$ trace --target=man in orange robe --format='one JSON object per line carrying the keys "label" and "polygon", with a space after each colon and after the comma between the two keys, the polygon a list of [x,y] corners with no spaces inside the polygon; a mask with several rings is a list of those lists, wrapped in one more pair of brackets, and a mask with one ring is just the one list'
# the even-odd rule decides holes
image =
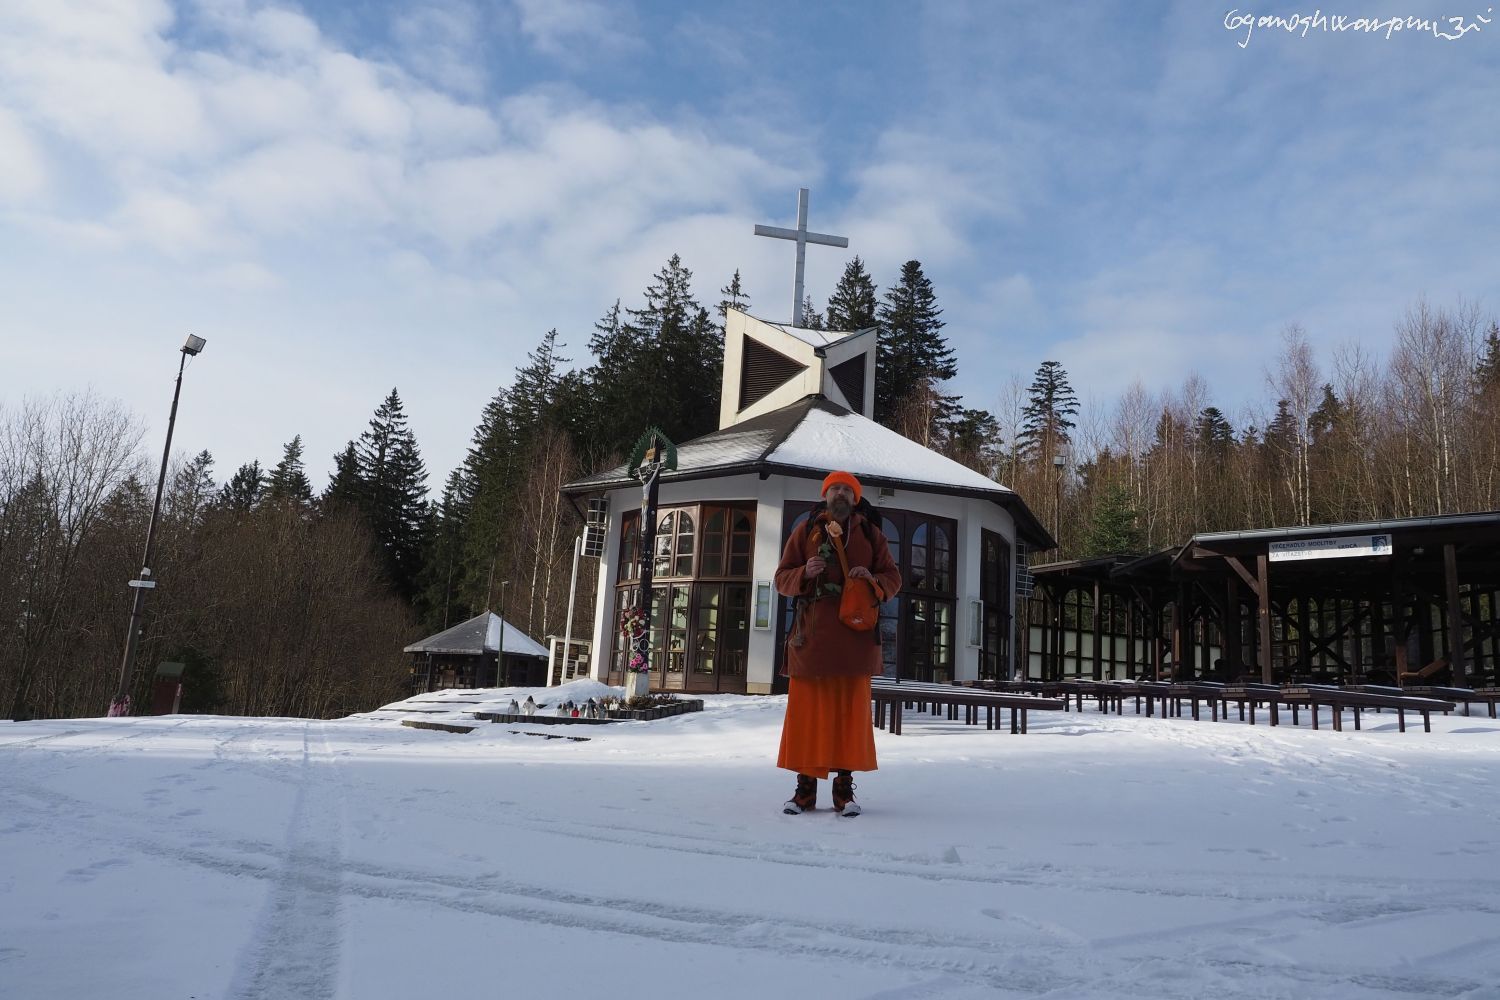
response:
{"label": "man in orange robe", "polygon": [[777,766],[798,773],[797,789],[783,810],[794,815],[816,807],[818,780],[836,774],[832,785],[833,809],[844,817],[860,815],[851,772],[877,769],[871,708],[870,679],[883,671],[879,627],[861,632],[846,626],[839,618],[840,597],[845,578],[834,545],[842,545],[850,578],[864,578],[874,584],[882,601],[897,593],[902,581],[873,508],[862,499],[860,482],[849,472],[834,471],[823,481],[823,500],[791,534],[774,577],[778,593],[799,600],[786,650],[784,673],[789,679],[788,701]]}

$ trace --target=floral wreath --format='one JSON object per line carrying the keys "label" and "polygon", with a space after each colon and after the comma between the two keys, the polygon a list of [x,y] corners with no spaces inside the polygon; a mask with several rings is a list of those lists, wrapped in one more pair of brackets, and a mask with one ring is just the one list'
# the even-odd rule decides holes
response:
{"label": "floral wreath", "polygon": [[627,672],[646,673],[649,669],[645,656],[636,647],[638,640],[647,632],[647,623],[645,611],[642,607],[636,606],[621,610],[620,616],[620,630],[628,639],[632,652],[626,666]]}

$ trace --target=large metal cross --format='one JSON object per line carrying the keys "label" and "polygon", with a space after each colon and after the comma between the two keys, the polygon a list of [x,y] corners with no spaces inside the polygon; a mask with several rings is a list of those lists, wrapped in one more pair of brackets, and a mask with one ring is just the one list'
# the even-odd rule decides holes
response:
{"label": "large metal cross", "polygon": [[756,224],[754,228],[754,235],[791,240],[797,245],[794,287],[794,300],[792,326],[801,328],[803,319],[805,250],[807,243],[845,248],[849,245],[848,238],[808,232],[807,227],[809,189],[801,188],[798,195],[797,226],[795,230]]}

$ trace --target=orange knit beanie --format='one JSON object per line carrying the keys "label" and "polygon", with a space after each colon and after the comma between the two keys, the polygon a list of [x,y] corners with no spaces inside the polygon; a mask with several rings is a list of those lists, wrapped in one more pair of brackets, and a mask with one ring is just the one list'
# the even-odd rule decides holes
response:
{"label": "orange knit beanie", "polygon": [[845,471],[833,471],[823,480],[821,495],[825,496],[830,486],[837,484],[847,485],[853,492],[855,504],[859,503],[862,495],[862,489],[860,483],[854,475]]}

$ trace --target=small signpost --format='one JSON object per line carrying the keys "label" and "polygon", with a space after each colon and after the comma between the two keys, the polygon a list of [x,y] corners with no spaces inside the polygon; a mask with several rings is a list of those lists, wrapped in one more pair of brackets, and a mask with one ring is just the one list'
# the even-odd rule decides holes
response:
{"label": "small signpost", "polygon": [[[642,484],[640,536],[640,588],[637,606],[643,610],[645,618],[644,627],[635,635],[632,653],[627,659],[625,674],[627,699],[644,695],[649,691],[650,641],[653,606],[653,583],[656,517],[660,473],[677,469],[677,455],[675,445],[657,428],[651,427],[638,439],[627,464],[627,471]],[[631,663],[640,657],[640,668],[632,668]],[[644,679],[632,683],[637,676]]]}

